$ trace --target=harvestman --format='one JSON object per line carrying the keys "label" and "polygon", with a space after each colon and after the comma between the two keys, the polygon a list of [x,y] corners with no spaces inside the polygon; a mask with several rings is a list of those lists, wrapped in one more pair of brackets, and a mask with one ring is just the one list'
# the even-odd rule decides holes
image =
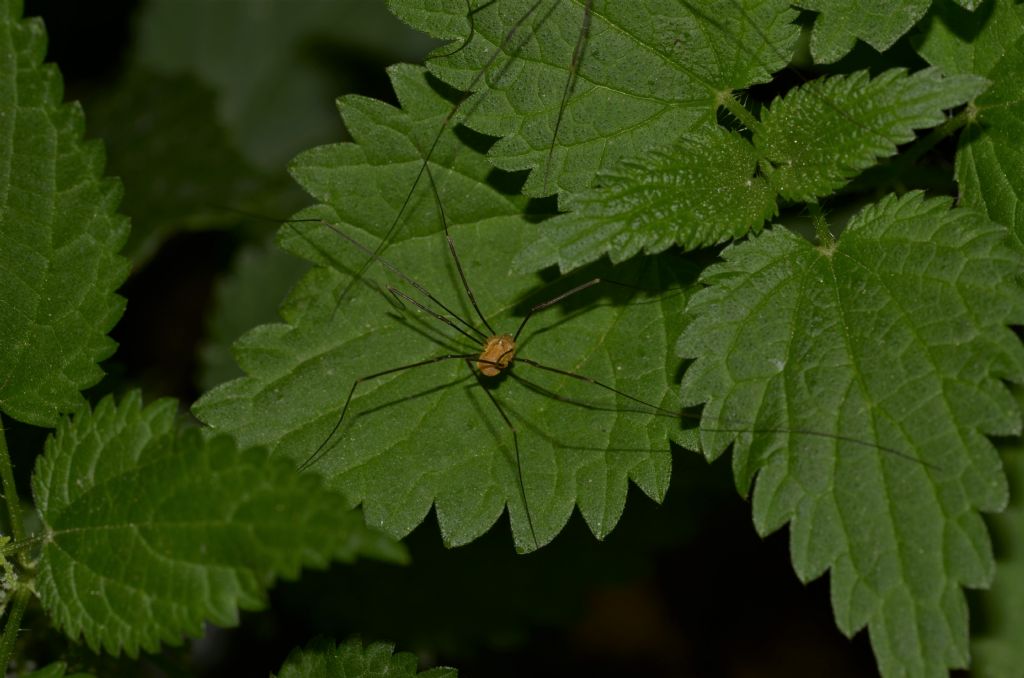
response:
{"label": "harvestman", "polygon": [[358,377],[352,383],[337,420],[328,435],[318,447],[298,468],[304,470],[314,465],[331,449],[329,445],[343,425],[351,403],[360,385],[378,378],[446,361],[462,360],[478,380],[512,436],[518,488],[525,510],[527,521],[535,547],[539,547],[523,479],[522,460],[517,430],[503,407],[483,382],[505,374],[531,388],[538,389],[559,400],[585,407],[590,405],[560,396],[510,371],[514,363],[522,363],[538,369],[587,383],[649,408],[648,414],[677,418],[680,413],[659,407],[588,376],[548,365],[517,355],[517,344],[528,322],[534,315],[601,283],[633,287],[621,282],[595,277],[530,308],[520,322],[514,334],[497,333],[480,308],[457,253],[454,241],[449,231],[447,218],[429,166],[427,172],[450,255],[458,273],[462,288],[486,332],[461,316],[413,278],[369,248],[328,222],[312,219],[326,227],[400,278],[424,298],[423,302],[392,285],[385,287],[403,308],[407,303],[450,327],[470,341],[481,346],[480,350],[470,353],[449,353],[390,368]]}
{"label": "harvestman", "polygon": [[[479,306],[459,259],[440,197],[429,166],[430,158],[464,102],[522,28],[546,0],[537,0],[512,26],[501,42],[467,87],[467,94],[455,103],[443,120],[429,147],[411,188],[380,242],[374,249],[365,246],[330,223],[315,219],[294,221],[316,221],[323,224],[368,257],[342,290],[338,303],[344,298],[373,262],[377,261],[413,288],[424,300],[418,300],[408,293],[388,284],[386,289],[403,308],[407,304],[445,324],[481,348],[471,353],[449,353],[363,375],[353,381],[336,422],[328,435],[312,454],[301,464],[300,469],[310,468],[331,450],[329,445],[343,425],[353,399],[361,384],[386,376],[441,362],[462,360],[480,383],[512,437],[518,490],[524,504],[527,521],[535,546],[539,546],[524,482],[518,432],[502,405],[485,385],[485,381],[506,374],[532,388],[538,386],[511,371],[513,363],[522,363],[538,369],[588,383],[648,408],[646,414],[677,418],[700,417],[686,412],[669,410],[652,404],[585,375],[551,366],[517,355],[519,339],[527,323],[533,315],[601,283],[623,284],[596,277],[528,309],[514,334],[500,334],[489,323]],[[397,230],[419,182],[425,173],[430,183],[450,254],[465,293],[486,332],[462,317],[441,301],[421,284],[381,256]],[[571,96],[590,27],[593,0],[586,0],[583,17],[563,90],[545,165],[544,188],[548,190],[551,162],[567,102]],[[702,426],[705,431],[733,433],[787,433],[832,439],[881,450],[929,467],[934,465],[902,451],[852,437],[812,430],[750,427],[750,422],[735,421],[736,426],[718,428]],[[586,403],[559,396],[539,386],[539,389],[552,398],[587,407]]]}
{"label": "harvestman", "polygon": [[[515,373],[512,369],[515,364],[522,364],[589,384],[640,405],[645,409],[633,411],[651,416],[700,420],[700,415],[658,406],[586,375],[545,364],[516,354],[523,332],[532,316],[602,283],[637,290],[634,286],[606,278],[594,277],[528,309],[513,335],[496,331],[480,308],[458,255],[455,243],[449,231],[448,220],[429,167],[427,174],[441,221],[448,251],[459,277],[462,289],[485,331],[459,314],[420,283],[392,263],[332,224],[319,219],[299,220],[320,223],[409,285],[421,299],[393,285],[387,285],[386,289],[403,308],[412,307],[446,325],[479,348],[471,352],[459,353],[451,352],[359,376],[352,381],[336,421],[328,434],[299,468],[304,471],[314,465],[333,449],[332,443],[347,419],[351,405],[361,385],[379,378],[447,361],[463,361],[479,383],[512,437],[517,490],[523,503],[527,522],[535,547],[539,546],[524,479],[519,433],[505,409],[484,382],[505,374],[530,389],[562,402],[590,409],[600,409],[595,405],[559,395]],[[702,426],[705,431],[728,433],[761,433],[796,434],[845,442],[891,453],[907,460],[935,468],[932,464],[899,450],[848,436],[798,428],[776,428],[751,426],[751,422],[735,420],[732,426]]]}

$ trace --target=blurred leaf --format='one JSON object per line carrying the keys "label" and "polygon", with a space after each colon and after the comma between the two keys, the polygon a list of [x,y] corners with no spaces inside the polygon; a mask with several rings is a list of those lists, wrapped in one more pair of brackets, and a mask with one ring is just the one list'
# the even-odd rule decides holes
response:
{"label": "blurred leaf", "polygon": [[803,8],[818,12],[811,38],[810,48],[816,63],[831,63],[837,61],[852,49],[858,38],[880,52],[887,50],[919,20],[924,16],[933,0],[797,0],[796,4]]}
{"label": "blurred leaf", "polygon": [[919,54],[931,64],[940,68],[946,75],[959,74],[987,75],[1012,46],[1024,33],[1024,5],[1016,0],[986,0],[977,11],[970,12],[949,0],[935,0],[919,34],[915,36],[914,44]]}
{"label": "blurred leaf", "polygon": [[149,257],[166,237],[177,230],[209,228],[238,223],[239,216],[222,208],[229,207],[263,213],[283,213],[298,206],[284,194],[288,187],[251,167],[236,149],[216,117],[212,91],[189,76],[169,77],[136,68],[124,76],[107,94],[93,99],[87,104],[94,130],[107,141],[111,170],[123,176],[127,195],[122,209],[133,218],[133,232],[124,251],[137,263]]}
{"label": "blurred leaf", "polygon": [[331,2],[295,2],[291,0],[235,0],[231,2],[211,2],[207,0],[148,0],[139,19],[137,62],[147,69],[170,75],[190,74],[217,92],[220,121],[234,134],[234,141],[253,165],[269,170],[277,169],[301,149],[339,137],[343,131],[330,105],[339,93],[353,90],[366,70],[377,69],[394,60],[418,61],[433,43],[400,25],[380,3],[363,0],[338,0]]}
{"label": "blurred leaf", "polygon": [[251,328],[259,324],[273,322],[278,319],[278,308],[290,290],[309,267],[307,263],[288,254],[272,243],[245,245],[238,254],[231,273],[219,281],[214,291],[214,303],[208,318],[207,337],[200,353],[202,365],[199,380],[203,391],[242,375],[231,352],[231,344]]}
{"label": "blurred leaf", "polygon": [[[616,0],[595,2],[588,22],[581,3],[540,0],[509,0],[484,4],[467,17],[465,0],[389,0],[389,7],[412,25],[455,44],[439,48],[428,63],[431,73],[459,89],[478,93],[461,106],[463,124],[489,135],[503,137],[490,151],[491,162],[504,170],[532,170],[523,192],[541,197],[564,189],[583,190],[598,172],[684,132],[713,125],[717,95],[770,79],[770,74],[788,63],[799,31],[791,22],[796,15],[787,0],[724,0],[666,3],[653,0],[625,3]],[[570,95],[563,108],[563,94],[571,83]],[[574,67],[577,44],[583,53]]]}
{"label": "blurred leaf", "polygon": [[182,634],[200,635],[204,620],[223,626],[237,625],[239,609],[259,609],[265,605],[265,591],[277,577],[295,578],[303,566],[323,567],[332,559],[352,560],[360,552],[401,558],[401,548],[366,530],[359,514],[345,509],[346,500],[323,486],[315,476],[296,473],[293,465],[283,460],[270,460],[262,449],[239,449],[224,435],[204,441],[196,429],[176,430],[176,402],[161,400],[143,409],[137,391],[117,405],[107,396],[93,411],[81,411],[73,421],[63,421],[37,464],[32,481],[34,496],[43,522],[44,543],[38,566],[36,590],[53,623],[74,639],[81,635],[92,650],[134,656],[141,650],[156,651],[161,643],[180,644]]}
{"label": "blurred leaf", "polygon": [[[1024,298],[1013,281],[1022,264],[1020,255],[1008,246],[1006,231],[973,210],[949,210],[949,201],[910,195],[886,198],[855,216],[834,248],[816,247],[780,228],[724,251],[725,263],[706,269],[702,280],[709,286],[694,296],[687,312],[692,321],[679,341],[680,354],[696,359],[683,378],[683,401],[704,404],[700,445],[711,460],[732,444],[736,484],[744,494],[757,477],[753,500],[755,526],[764,535],[790,523],[793,568],[804,582],[829,571],[836,624],[849,636],[867,624],[882,675],[940,675],[967,664],[967,609],[960,586],[985,587],[995,573],[991,547],[979,511],[999,511],[1006,503],[1006,483],[997,454],[985,436],[1020,432],[1020,412],[1001,379],[1024,380],[1024,349],[1007,326],[1024,320]],[[747,432],[752,412],[759,436]]]}
{"label": "blurred leaf", "polygon": [[[527,308],[600,274],[636,287],[597,287],[537,316],[521,338],[516,368],[504,378],[482,387],[463,360],[449,360],[368,380],[354,396],[348,417],[315,468],[365,509],[369,523],[399,537],[423,521],[433,503],[447,544],[470,542],[488,529],[508,505],[516,546],[529,551],[555,537],[576,505],[597,537],[608,534],[623,511],[629,478],[655,500],[663,497],[669,478],[668,437],[678,426],[676,419],[587,383],[521,363],[524,357],[589,376],[654,405],[672,409],[671,380],[679,363],[670,353],[685,298],[678,288],[688,271],[670,258],[591,268],[546,290],[538,277],[505,272],[514,254],[536,237],[537,226],[519,215],[520,203],[482,180],[493,172],[483,156],[469,147],[457,148],[457,135],[448,133],[432,162],[449,161],[458,168],[438,164],[432,169],[460,260],[481,308],[502,330],[514,332]],[[267,444],[275,453],[300,462],[310,457],[330,435],[355,379],[446,354],[480,355],[482,339],[467,339],[407,304],[405,314],[382,294],[390,283],[416,295],[400,274],[376,264],[339,306],[337,298],[367,254],[322,224],[286,224],[280,232],[286,247],[333,268],[314,269],[293,290],[281,313],[287,324],[260,326],[235,344],[235,354],[247,376],[208,392],[193,408],[197,416],[216,430],[231,431],[244,444]],[[299,158],[293,171],[314,195],[329,197],[328,206],[299,216],[322,216],[368,248],[387,230],[418,163],[412,160],[351,174],[358,183],[344,185],[330,179],[383,152],[378,143],[404,150],[402,112],[363,107],[379,121],[380,135],[352,144],[315,149]],[[402,233],[418,233],[389,247],[386,258],[466,318],[476,319],[454,272],[429,182],[422,182],[408,212],[420,221]],[[418,68],[403,66],[391,70],[405,112],[442,112],[448,107]],[[518,430],[519,462],[511,432],[486,394],[492,392]],[[638,328],[649,330],[637,344]]]}
{"label": "blurred leaf", "polygon": [[378,642],[364,647],[360,639],[356,638],[336,646],[333,642],[321,639],[302,649],[295,650],[289,655],[277,678],[395,678],[420,676],[424,678],[457,678],[457,670],[450,668],[437,668],[417,673],[418,660],[414,654],[404,652],[394,654],[394,644]]}
{"label": "blurred leaf", "polygon": [[1024,668],[1024,448],[1019,441],[1015,445],[1003,450],[1002,457],[1009,481],[1011,504],[1003,513],[990,517],[988,521],[996,544],[997,566],[995,578],[991,589],[979,595],[982,631],[972,638],[972,674],[981,678],[1009,678],[1020,676]]}
{"label": "blurred leaf", "polygon": [[114,213],[122,195],[118,181],[103,177],[104,151],[99,141],[83,142],[84,119],[78,104],[62,104],[62,81],[55,66],[41,64],[47,47],[43,24],[37,20],[20,20],[21,4],[18,0],[0,0],[0,139],[0,211],[0,408],[13,418],[40,426],[54,426],[61,412],[73,411],[85,402],[79,392],[99,381],[103,374],[97,364],[112,354],[116,344],[106,335],[124,311],[124,300],[114,294],[128,272],[127,260],[117,255],[129,233],[128,220]]}
{"label": "blurred leaf", "polygon": [[76,672],[73,674],[67,674],[67,664],[63,662],[56,662],[36,670],[24,675],[24,678],[92,678],[92,674]]}

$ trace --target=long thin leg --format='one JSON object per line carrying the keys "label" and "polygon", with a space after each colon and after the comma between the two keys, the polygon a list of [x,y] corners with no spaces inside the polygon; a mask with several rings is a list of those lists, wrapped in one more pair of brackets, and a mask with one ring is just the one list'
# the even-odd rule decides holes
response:
{"label": "long thin leg", "polygon": [[[345,233],[335,225],[323,219],[307,219],[297,220],[293,219],[284,223],[292,224],[298,222],[316,222],[326,226],[353,246],[368,255],[371,261],[377,260],[390,271],[401,278],[430,300],[435,303],[470,330],[476,333],[480,339],[486,339],[487,335],[456,313],[436,297],[420,283],[402,271],[396,266],[354,238]],[[313,244],[306,235],[292,226],[293,230],[302,238]],[[345,295],[338,298],[335,308],[336,311]]]}
{"label": "long thin leg", "polygon": [[[547,397],[586,409],[600,411],[622,412],[621,407],[606,407],[561,395],[542,385],[509,370],[509,377],[522,384],[527,388]],[[668,412],[648,403],[643,402],[644,409],[637,409],[632,411],[639,414],[659,416],[674,418],[687,416],[685,412]],[[695,419],[699,419],[698,415],[693,415]]]}
{"label": "long thin leg", "polygon": [[474,369],[471,362],[467,360],[467,365],[472,373],[476,376],[478,381],[491,402],[492,402],[512,434],[513,439],[517,473],[520,493],[522,498],[529,528],[535,544],[535,549],[539,549],[539,543],[535,531],[525,489],[517,430],[496,399],[483,382],[479,372]]}
{"label": "long thin leg", "polygon": [[407,294],[389,285],[387,289],[401,304],[403,299],[414,305],[419,309],[456,330],[472,341],[476,341],[477,339],[457,325],[449,318],[427,307]]}
{"label": "long thin leg", "polygon": [[[472,95],[475,88],[517,33],[545,0],[537,0],[534,4],[515,22],[483,66],[474,76],[467,87],[465,94],[458,100],[445,116],[425,155],[424,160],[400,208],[380,242],[373,251],[374,257],[378,256],[386,249],[404,214],[436,148],[460,108]],[[356,281],[362,277],[373,260],[373,256],[360,267],[357,273],[342,291],[341,298],[344,299]]]}
{"label": "long thin leg", "polygon": [[531,307],[523,319],[512,340],[516,341],[530,318],[537,312],[541,311],[554,305],[565,299],[596,285],[602,282],[602,278],[594,278],[563,293],[549,300]]}
{"label": "long thin leg", "polygon": [[554,151],[567,104],[577,79],[579,67],[587,37],[589,34],[592,15],[593,0],[587,0],[584,10],[584,16],[573,53],[569,71],[563,91],[559,107],[551,142],[548,151],[545,167],[545,174],[543,186],[543,195],[549,195],[549,184],[550,170]]}
{"label": "long thin leg", "polygon": [[535,313],[542,311],[576,294],[601,283],[615,285],[624,288],[642,292],[647,291],[642,288],[606,278],[594,278],[571,289],[551,299],[531,307],[523,319],[514,336],[513,339],[517,340],[528,321]]}
{"label": "long thin leg", "polygon": [[539,369],[558,374],[584,382],[592,384],[625,398],[650,408],[658,412],[675,417],[679,417],[679,412],[663,408],[645,401],[592,378],[581,374],[562,369],[549,366],[527,358],[519,357],[515,358],[516,363],[523,363]]}
{"label": "long thin leg", "polygon": [[427,173],[432,189],[437,208],[442,221],[444,233],[452,256],[464,288],[478,316],[493,336],[496,333],[487,320],[478,305],[474,294],[468,282],[455,248],[454,242],[449,232],[447,219],[433,175],[428,166]]}
{"label": "long thin leg", "polygon": [[792,434],[823,438],[836,441],[845,442],[872,449],[887,452],[905,460],[917,463],[936,471],[943,471],[942,467],[898,449],[872,442],[841,434],[821,432],[809,429],[758,427],[745,426],[732,428],[714,428],[700,424],[700,430],[718,433],[787,434]]}
{"label": "long thin leg", "polygon": [[477,354],[447,354],[384,370],[357,378],[353,383],[348,394],[338,419],[329,434],[315,451],[298,467],[300,471],[307,469],[319,461],[328,450],[326,449],[329,442],[340,428],[342,424],[357,387],[364,382],[390,374],[408,370],[414,368],[444,361],[456,359],[475,359]]}
{"label": "long thin leg", "polygon": [[[795,434],[840,441],[889,452],[901,458],[919,463],[936,470],[942,469],[930,462],[918,458],[903,451],[879,444],[840,434],[817,431],[809,429],[752,427],[749,422],[739,422],[737,427],[714,427],[699,425],[702,430],[711,432],[732,433],[746,433]],[[615,394],[651,408],[662,414],[682,418],[683,413],[661,408],[585,375],[545,365],[533,360],[517,356],[516,363],[523,363],[537,368],[598,386]],[[559,400],[568,400],[562,396]]]}

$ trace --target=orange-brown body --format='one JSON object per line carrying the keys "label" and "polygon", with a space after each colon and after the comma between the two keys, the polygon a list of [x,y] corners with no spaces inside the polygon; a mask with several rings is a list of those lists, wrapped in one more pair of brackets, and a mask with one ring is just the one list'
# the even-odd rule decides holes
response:
{"label": "orange-brown body", "polygon": [[479,371],[485,376],[490,377],[497,376],[503,370],[508,367],[515,355],[515,342],[512,336],[508,334],[490,336],[485,343],[477,364]]}

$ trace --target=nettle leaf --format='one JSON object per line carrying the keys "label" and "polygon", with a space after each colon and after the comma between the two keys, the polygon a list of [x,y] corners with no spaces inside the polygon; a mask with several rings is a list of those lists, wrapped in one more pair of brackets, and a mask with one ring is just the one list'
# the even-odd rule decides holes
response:
{"label": "nettle leaf", "polygon": [[956,161],[956,176],[961,189],[961,200],[965,205],[984,210],[991,218],[1008,226],[1019,241],[1024,239],[1024,209],[1019,198],[1024,192],[1024,158],[1015,150],[1024,131],[1024,95],[1019,84],[1024,76],[1024,36],[1010,47],[1001,61],[987,74],[994,84],[975,104],[978,110],[977,125],[971,127],[962,135]]}
{"label": "nettle leaf", "polygon": [[725,0],[686,2],[594,0],[587,20],[583,3],[554,0],[505,0],[484,4],[468,16],[465,0],[389,0],[389,8],[411,25],[454,44],[438,49],[428,64],[433,74],[459,89],[478,93],[461,106],[463,123],[486,134],[503,138],[489,151],[493,164],[507,170],[534,169],[526,183],[524,193],[535,196],[549,195],[561,189],[584,189],[598,171],[687,130],[713,125],[717,94],[770,80],[770,74],[788,64],[799,30],[792,22],[796,15],[786,0]]}
{"label": "nettle leaf", "polygon": [[103,373],[96,364],[113,353],[115,344],[106,335],[123,313],[124,301],[113,293],[128,274],[128,262],[117,255],[129,234],[128,220],[114,213],[122,195],[118,181],[102,177],[104,154],[100,142],[83,142],[83,111],[75,104],[62,104],[62,81],[55,66],[42,63],[47,48],[43,24],[37,20],[20,20],[21,2],[5,0],[0,4],[0,139],[0,241],[0,408],[15,419],[41,426],[54,426],[61,412],[73,411],[85,402],[79,392],[99,381]]}
{"label": "nettle leaf", "polygon": [[832,63],[844,56],[853,48],[857,39],[863,40],[881,53],[890,47],[925,15],[933,0],[799,0],[795,3],[803,8],[819,12],[811,36],[810,47],[815,63]]}
{"label": "nettle leaf", "polygon": [[1003,229],[973,210],[949,209],[950,201],[911,195],[887,198],[855,215],[834,248],[818,247],[780,228],[724,251],[725,262],[707,269],[702,280],[708,287],[694,296],[687,312],[691,322],[678,342],[681,355],[696,359],[682,381],[683,402],[704,404],[699,443],[711,460],[732,443],[735,479],[744,494],[754,483],[753,506],[756,529],[764,535],[790,523],[792,562],[799,577],[806,582],[830,570],[833,606],[839,628],[849,636],[867,624],[882,675],[940,675],[967,664],[967,610],[960,586],[981,587],[991,582],[994,566],[988,535],[978,511],[1000,511],[1007,502],[1007,489],[999,458],[985,435],[1018,434],[1021,422],[1015,401],[999,379],[1024,380],[1024,349],[1006,325],[1024,319],[1024,304],[1016,278],[1022,262]]}
{"label": "nettle leaf", "polygon": [[138,66],[163,75],[191,75],[218,93],[218,114],[251,164],[275,172],[299,150],[337,135],[341,131],[327,101],[338,92],[357,88],[350,73],[339,67],[338,52],[372,54],[382,59],[418,60],[432,46],[427,38],[411,31],[396,37],[393,19],[380,3],[361,0],[342,0],[297,4],[291,0],[262,0],[258,2],[210,2],[206,0],[150,0],[139,11],[135,61]]}
{"label": "nettle leaf", "polygon": [[762,117],[761,124],[755,128],[753,142],[770,166],[769,180],[783,199],[806,202],[828,195],[879,159],[897,154],[897,145],[914,140],[914,130],[936,126],[946,120],[943,111],[964,103],[979,94],[988,83],[982,78],[968,75],[943,77],[938,70],[930,68],[908,75],[903,69],[892,69],[870,79],[867,71],[816,80],[776,100]]}
{"label": "nettle leaf", "polygon": [[536,270],[556,262],[562,270],[569,270],[608,254],[612,261],[622,261],[640,252],[657,253],[677,244],[689,250],[743,236],[778,213],[774,192],[757,170],[757,155],[752,145],[738,134],[716,127],[695,135],[686,135],[670,146],[650,152],[642,158],[621,162],[614,170],[599,175],[596,188],[577,194],[569,194],[563,204],[569,211],[544,224],[540,238],[517,255],[514,265],[519,271]]}
{"label": "nettle leaf", "polygon": [[62,422],[37,463],[31,484],[44,529],[35,587],[52,621],[74,639],[81,635],[91,649],[136,656],[140,650],[156,651],[160,643],[179,644],[183,634],[200,635],[204,620],[223,626],[238,624],[238,609],[258,609],[265,605],[265,591],[277,577],[295,578],[303,566],[325,567],[330,559],[351,559],[359,552],[401,558],[399,547],[366,530],[358,513],[347,511],[344,498],[325,488],[316,476],[299,474],[288,461],[268,458],[265,449],[238,449],[226,435],[204,440],[197,429],[177,430],[175,401],[163,399],[143,409],[138,393],[131,393],[118,405],[108,396],[92,411],[81,411],[73,421]]}
{"label": "nettle leaf", "polygon": [[[439,137],[436,133],[452,110],[452,101],[432,87],[422,68],[399,64],[389,67],[388,73],[402,108],[398,109],[375,99],[355,95],[338,98],[338,108],[355,143],[342,143],[317,147],[303,153],[291,164],[290,173],[312,196],[323,203],[340,206],[348,223],[379,236],[387,235],[388,244],[438,233],[442,227],[435,208],[435,200],[423,173],[423,158],[428,152],[437,170],[452,189],[469,193],[481,191],[483,200],[477,214],[467,215],[467,219],[492,217],[495,210],[507,215],[517,214],[526,209],[526,199],[508,192],[497,192],[479,184],[494,169],[480,153],[469,151],[451,130]],[[471,143],[479,145],[490,141],[473,134]],[[329,263],[325,258],[306,253],[318,263]],[[410,196],[409,188],[415,185],[419,189]],[[466,201],[465,209],[472,209],[471,201]],[[295,231],[287,227],[284,232],[295,235]]]}
{"label": "nettle leaf", "polygon": [[292,651],[281,668],[278,678],[400,678],[404,677],[439,678],[455,678],[458,674],[457,669],[440,667],[417,673],[418,660],[415,654],[404,652],[394,653],[394,644],[380,642],[372,643],[364,647],[362,642],[357,638],[335,646],[333,642],[321,639],[313,642],[305,648]]}
{"label": "nettle leaf", "polygon": [[87,101],[91,126],[106,141],[110,168],[124,178],[125,189],[124,212],[131,215],[133,228],[124,252],[138,264],[154,254],[162,242],[179,230],[221,227],[238,222],[238,216],[216,205],[250,206],[255,212],[280,200],[282,182],[254,170],[239,153],[228,133],[217,121],[214,93],[190,77],[168,77],[137,68],[129,71],[108,91]]}
{"label": "nettle leaf", "polygon": [[1024,6],[1015,0],[989,0],[983,3],[979,11],[968,11],[949,0],[936,0],[932,8],[913,41],[916,51],[932,65],[940,67],[945,74],[968,74],[987,75],[1003,57],[1007,51],[1024,33]]}
{"label": "nettle leaf", "polygon": [[775,100],[754,129],[752,144],[739,135],[715,127],[697,135],[685,135],[671,145],[621,163],[615,170],[601,173],[592,189],[567,196],[562,205],[570,211],[546,223],[541,238],[518,256],[514,266],[525,271],[556,263],[565,271],[607,255],[615,262],[640,252],[657,253],[677,244],[687,249],[716,244],[760,230],[766,220],[778,214],[777,200],[812,201],[832,193],[879,159],[896,154],[897,145],[914,139],[914,130],[943,123],[945,110],[963,103],[983,90],[988,81],[974,76],[942,77],[936,69],[926,69],[913,74],[895,68],[871,79],[866,71],[812,81]]}
{"label": "nettle leaf", "polygon": [[[679,427],[677,419],[588,383],[518,362],[507,375],[484,387],[464,360],[454,359],[365,380],[355,393],[345,421],[313,468],[364,508],[368,523],[403,537],[424,519],[433,504],[447,545],[465,544],[489,530],[508,505],[516,546],[527,551],[554,538],[577,506],[597,537],[607,535],[623,511],[629,478],[654,499],[663,497],[669,478],[668,436]],[[215,429],[233,433],[244,445],[261,444],[296,463],[309,459],[331,433],[356,379],[447,354],[479,356],[483,339],[466,337],[405,301],[403,309],[384,288],[389,284],[421,299],[400,271],[418,281],[462,317],[481,325],[467,298],[440,229],[441,221],[429,180],[421,182],[411,198],[413,224],[401,232],[421,232],[392,244],[385,255],[395,268],[377,263],[337,302],[368,254],[324,224],[286,224],[280,233],[285,246],[331,268],[315,269],[300,282],[281,311],[286,324],[257,327],[234,346],[245,377],[208,392],[193,408],[197,416]],[[433,156],[431,170],[461,263],[482,311],[496,331],[514,333],[529,307],[600,275],[632,286],[598,285],[533,317],[520,339],[517,356],[583,374],[654,405],[673,408],[672,378],[679,365],[670,348],[680,326],[687,269],[670,258],[591,267],[547,287],[538,275],[508,273],[513,255],[537,237],[538,226],[520,215],[520,202],[500,190],[509,180],[494,176],[483,154],[446,133]],[[380,141],[398,149],[404,114],[377,104],[382,128],[392,131],[356,148],[350,144],[319,148],[298,158],[293,173],[316,194],[336,185],[328,178],[346,174],[355,183],[328,195],[328,205],[300,216],[319,215],[369,249],[387,232],[405,197],[393,187],[397,171],[388,165],[357,173],[345,164],[381,154]],[[391,71],[405,111],[433,111],[444,104],[421,69],[403,65]],[[518,432],[518,461],[512,433],[488,395],[495,397]]]}
{"label": "nettle leaf", "polygon": [[972,638],[971,646],[972,660],[972,675],[995,678],[1000,678],[1018,673],[1024,664],[1024,448],[1019,441],[1000,452],[1009,480],[1011,504],[1003,513],[989,518],[989,524],[993,532],[998,566],[991,590],[981,593],[978,598],[981,623],[979,633]]}

